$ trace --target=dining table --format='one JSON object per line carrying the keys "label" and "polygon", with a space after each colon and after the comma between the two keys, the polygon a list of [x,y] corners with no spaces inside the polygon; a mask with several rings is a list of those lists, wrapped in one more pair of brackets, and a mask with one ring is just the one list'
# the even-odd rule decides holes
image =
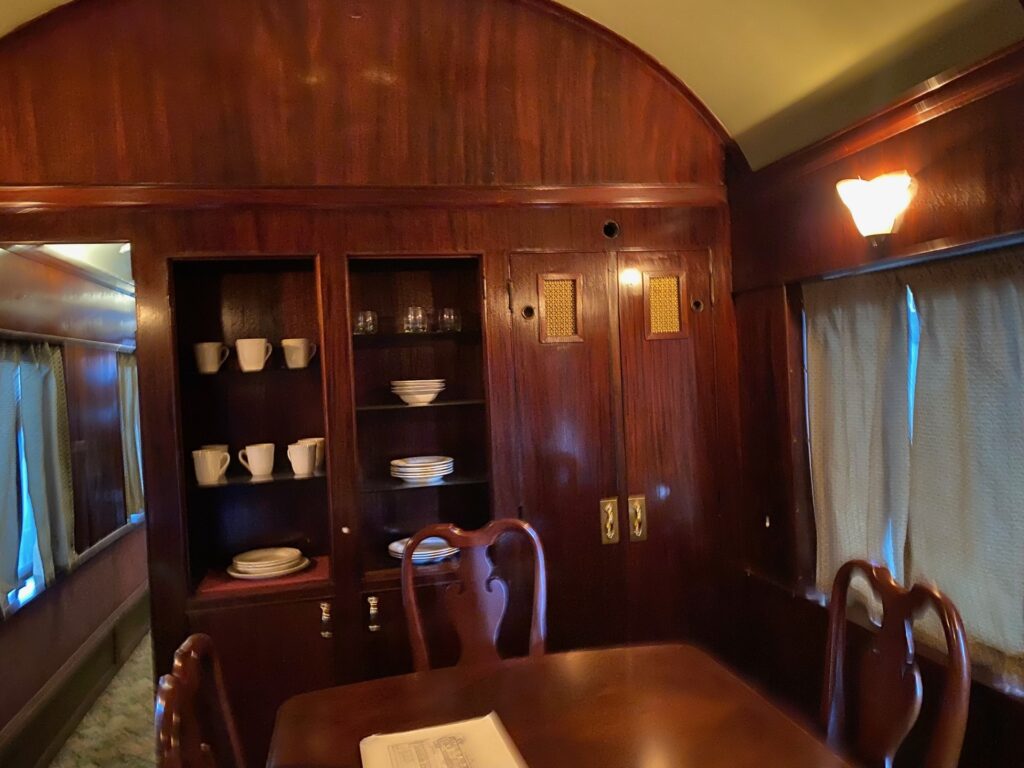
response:
{"label": "dining table", "polygon": [[298,695],[286,701],[278,711],[268,761],[269,768],[360,768],[360,741],[369,735],[398,732],[497,713],[529,768],[835,768],[853,766],[829,748],[807,725],[792,717],[703,650],[687,644],[660,644],[583,650],[511,659],[488,665],[451,667],[351,684]]}

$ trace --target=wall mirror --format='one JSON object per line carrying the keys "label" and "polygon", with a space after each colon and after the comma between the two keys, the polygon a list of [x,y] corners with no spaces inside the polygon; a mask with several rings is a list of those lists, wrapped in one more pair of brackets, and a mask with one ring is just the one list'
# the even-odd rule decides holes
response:
{"label": "wall mirror", "polygon": [[0,614],[6,619],[49,586],[145,519],[135,344],[136,319],[130,243],[125,242],[0,244],[0,413]]}

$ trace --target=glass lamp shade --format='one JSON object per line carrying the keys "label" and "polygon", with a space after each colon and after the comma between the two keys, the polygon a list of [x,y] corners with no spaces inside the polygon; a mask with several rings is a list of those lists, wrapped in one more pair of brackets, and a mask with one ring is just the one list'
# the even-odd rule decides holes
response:
{"label": "glass lamp shade", "polygon": [[836,186],[838,194],[850,212],[859,231],[864,237],[877,237],[891,234],[899,217],[906,211],[917,189],[913,179],[906,170],[882,175],[871,180],[857,179],[846,179],[838,182]]}

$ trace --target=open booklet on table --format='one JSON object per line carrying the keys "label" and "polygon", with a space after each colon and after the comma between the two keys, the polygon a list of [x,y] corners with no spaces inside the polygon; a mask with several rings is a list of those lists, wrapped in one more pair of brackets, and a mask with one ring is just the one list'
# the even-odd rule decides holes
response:
{"label": "open booklet on table", "polygon": [[488,716],[398,733],[373,735],[360,741],[360,750],[363,768],[528,768],[495,712],[491,712]]}

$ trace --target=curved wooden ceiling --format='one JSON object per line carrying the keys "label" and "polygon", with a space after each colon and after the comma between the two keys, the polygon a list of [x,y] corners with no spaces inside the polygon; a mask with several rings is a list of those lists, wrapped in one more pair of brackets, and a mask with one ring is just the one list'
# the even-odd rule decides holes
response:
{"label": "curved wooden ceiling", "polygon": [[[1018,0],[826,0],[629,0],[562,0],[563,4],[615,31],[652,55],[690,87],[735,138],[753,167],[759,167],[845,126],[885,105],[905,90],[948,69],[969,65],[1024,37],[1024,9]],[[0,36],[61,4],[68,0],[5,0],[0,5]]]}

